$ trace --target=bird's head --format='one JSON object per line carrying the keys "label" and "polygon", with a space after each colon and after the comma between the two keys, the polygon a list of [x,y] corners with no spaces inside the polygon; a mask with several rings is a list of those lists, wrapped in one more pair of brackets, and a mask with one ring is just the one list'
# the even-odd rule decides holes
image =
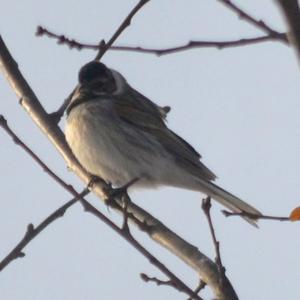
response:
{"label": "bird's head", "polygon": [[112,94],[117,90],[117,85],[112,71],[103,64],[97,61],[91,61],[83,66],[80,70],[78,78],[80,87],[83,91],[87,91],[95,95],[95,96],[108,94]]}

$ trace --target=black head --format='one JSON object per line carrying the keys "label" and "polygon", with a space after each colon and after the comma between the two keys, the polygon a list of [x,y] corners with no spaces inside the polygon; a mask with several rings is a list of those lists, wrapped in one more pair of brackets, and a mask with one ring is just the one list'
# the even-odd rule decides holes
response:
{"label": "black head", "polygon": [[115,91],[115,81],[113,76],[111,70],[104,65],[104,64],[97,61],[91,61],[85,65],[80,69],[78,79],[81,86],[87,87],[93,90],[94,89],[96,93],[107,93]]}

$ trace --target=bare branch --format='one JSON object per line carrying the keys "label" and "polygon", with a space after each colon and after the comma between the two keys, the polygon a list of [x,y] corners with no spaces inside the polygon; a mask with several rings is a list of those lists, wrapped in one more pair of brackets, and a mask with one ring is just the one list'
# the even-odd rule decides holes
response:
{"label": "bare branch", "polygon": [[[212,289],[217,299],[228,300],[236,299],[234,290],[229,281],[227,285],[220,287],[217,266],[197,248],[185,241],[165,226],[158,220],[144,210],[133,203],[129,203],[127,209],[130,214],[129,219],[139,226],[135,221],[135,219],[142,223],[147,224],[151,230],[145,231],[155,241],[166,248],[195,270],[199,275]],[[82,168],[73,155],[65,141],[64,136],[60,129],[47,114],[32,90],[20,72],[17,65],[10,54],[0,36],[0,65],[2,70],[18,97],[22,99],[21,103],[29,115],[45,134],[61,154],[64,158],[67,164],[82,180],[86,184],[90,183],[91,178],[89,174]],[[96,186],[93,188],[93,192],[100,198],[107,198],[106,191],[109,187],[103,182],[97,182]],[[130,215],[134,215],[134,220]]]}
{"label": "bare branch", "polygon": [[[146,274],[145,273],[141,273],[140,276],[142,280],[148,283],[149,282],[153,282],[157,284],[159,286],[170,286],[176,289],[177,290],[182,291],[179,289],[181,288],[176,285],[176,282],[174,282],[171,280],[162,280],[155,277],[150,277]],[[199,292],[198,290],[197,293],[195,292],[194,291],[195,295],[191,298],[188,299],[196,299],[203,300],[201,297],[196,294]],[[195,298],[196,297],[198,298]]]}
{"label": "bare branch", "polygon": [[132,10],[121,24],[117,30],[113,35],[108,42],[109,43],[105,43],[103,40],[103,43],[100,43],[100,48],[95,58],[95,60],[99,60],[99,62],[105,53],[113,44],[120,35],[130,24],[133,17],[146,3],[150,1],[151,0],[140,0],[138,3]]}
{"label": "bare branch", "polygon": [[258,215],[245,212],[231,212],[224,210],[222,210],[222,213],[227,217],[234,216],[238,216],[245,217],[256,220],[261,219],[269,220],[282,221],[290,221],[292,220],[288,217],[283,217],[264,215]]}
{"label": "bare branch", "polygon": [[225,279],[225,271],[226,271],[222,263],[220,251],[220,244],[216,237],[215,231],[213,226],[211,217],[210,213],[211,205],[211,201],[210,197],[208,197],[202,200],[202,208],[208,221],[209,226],[214,245],[215,249],[216,257],[216,262],[220,276],[220,281],[223,283]]}
{"label": "bare branch", "polygon": [[[118,45],[110,47],[109,51],[125,51],[152,54],[159,56],[185,51],[197,48],[214,48],[221,49],[244,46],[271,41],[278,41],[278,37],[267,35],[258,37],[238,39],[237,40],[223,41],[196,41],[194,40],[182,45],[159,49],[154,48],[150,48],[130,46],[126,46]],[[54,33],[43,27],[38,26],[36,34],[38,36],[47,36],[53,38],[57,40],[58,44],[66,45],[73,49],[80,50],[84,49],[99,50],[101,47],[95,44],[86,44],[69,38],[64,35],[59,35]],[[286,38],[286,34],[282,33],[278,33],[282,38]]]}
{"label": "bare branch", "polygon": [[[194,291],[194,293],[199,294],[200,291],[205,288],[206,284],[203,280],[200,280],[198,285]],[[190,300],[194,300],[191,298],[187,299]]]}
{"label": "bare branch", "polygon": [[11,251],[0,263],[0,272],[10,263],[14,260],[21,257],[25,256],[24,252],[22,252],[26,245],[45,229],[45,228],[56,220],[64,215],[67,209],[77,202],[81,197],[83,197],[89,193],[88,189],[84,191],[78,195],[80,196],[72,199],[49,215],[49,216],[35,228],[32,223],[28,225],[27,230],[24,236],[21,240]]}
{"label": "bare branch", "polygon": [[174,287],[174,283],[172,281],[168,280],[162,280],[155,277],[150,277],[146,274],[145,273],[141,273],[140,276],[143,281],[148,282],[153,282],[157,284],[158,286],[163,285],[171,286]]}
{"label": "bare branch", "polygon": [[[237,14],[238,14],[238,16],[266,33],[270,36],[276,39],[280,40],[285,43],[289,43],[288,42],[287,36],[282,34],[283,33],[278,32],[273,29],[263,21],[262,20],[258,20],[253,17],[249,14],[247,13],[235,4],[230,0],[218,0],[219,2]],[[284,3],[285,0],[283,0]]]}
{"label": "bare branch", "polygon": [[[216,48],[220,50],[229,48],[238,47],[256,44],[271,41],[275,41],[279,39],[267,35],[263,36],[251,38],[244,38],[235,40],[225,41],[190,41],[187,43],[182,45],[159,49],[139,47],[125,46],[114,46],[110,48],[110,50],[125,51],[138,52],[143,53],[154,54],[158,56],[161,56],[189,50],[199,48]],[[284,35],[286,34],[281,34]]]}
{"label": "bare branch", "polygon": [[277,2],[283,14],[284,15],[289,28],[289,39],[291,43],[294,47],[296,51],[298,59],[298,62],[300,62],[300,13],[299,4],[298,0],[277,0]]}

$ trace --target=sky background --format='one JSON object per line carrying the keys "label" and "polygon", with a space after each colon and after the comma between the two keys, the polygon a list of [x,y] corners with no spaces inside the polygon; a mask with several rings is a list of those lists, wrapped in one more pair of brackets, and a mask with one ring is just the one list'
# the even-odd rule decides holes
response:
{"label": "sky background", "polygon": [[[262,44],[221,50],[213,49],[197,49],[161,57],[136,53],[110,51],[102,61],[122,73],[131,85],[158,104],[173,107],[167,118],[169,126],[194,146],[203,155],[203,162],[218,175],[218,184],[239,196],[267,214],[288,215],[292,209],[300,204],[300,157],[300,98],[299,69],[293,50],[278,42],[270,42]],[[144,283],[139,277],[140,272],[163,279],[163,275],[129,245],[92,215],[85,213],[80,205],[76,205],[25,248],[26,257],[13,262],[0,274],[0,297],[7,300],[124,299],[187,299],[185,295],[171,288]],[[64,1],[10,0],[2,4],[0,22],[1,34],[24,75],[48,112],[54,111],[75,86],[79,68],[94,57],[95,53],[89,50],[79,52],[57,44],[53,40],[35,37],[36,26],[40,25],[83,42],[96,43],[110,37],[137,1],[100,0]],[[264,300],[299,299],[300,287],[299,249],[299,224],[261,221],[259,231],[238,218],[227,219],[220,213],[221,205],[213,204],[213,215],[217,236],[220,241],[222,257],[228,276],[242,300]],[[260,31],[240,19],[216,0],[201,1],[153,0],[142,9],[116,44],[163,48],[183,44],[191,40],[227,40],[262,35]],[[34,163],[35,162],[0,129],[0,164],[1,168],[0,211],[0,258],[4,257],[23,236],[28,223],[37,224],[71,197]],[[201,194],[172,188],[133,192],[132,199],[206,254],[213,259],[215,254],[207,223],[201,209]],[[4,115],[13,129],[51,168],[80,191],[84,186],[75,175],[68,171],[63,160],[51,144],[26,114],[5,79],[0,76],[0,114]],[[195,287],[198,281],[197,274],[164,249],[154,243],[143,234],[133,229],[133,234],[150,250],[191,287]],[[273,0],[243,0],[236,3],[277,30],[284,31],[286,26]],[[89,196],[90,201],[113,220],[120,223],[120,217],[113,212],[107,212],[105,205],[95,197]],[[201,295],[206,299],[212,299],[208,287]]]}

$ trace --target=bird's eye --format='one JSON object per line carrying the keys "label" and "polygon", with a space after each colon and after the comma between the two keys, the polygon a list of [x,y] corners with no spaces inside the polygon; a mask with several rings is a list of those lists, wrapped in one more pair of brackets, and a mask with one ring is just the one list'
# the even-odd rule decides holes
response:
{"label": "bird's eye", "polygon": [[108,77],[108,70],[104,64],[96,61],[92,61],[83,66],[79,72],[79,83],[82,84],[86,83],[90,83],[98,79],[104,78]]}

